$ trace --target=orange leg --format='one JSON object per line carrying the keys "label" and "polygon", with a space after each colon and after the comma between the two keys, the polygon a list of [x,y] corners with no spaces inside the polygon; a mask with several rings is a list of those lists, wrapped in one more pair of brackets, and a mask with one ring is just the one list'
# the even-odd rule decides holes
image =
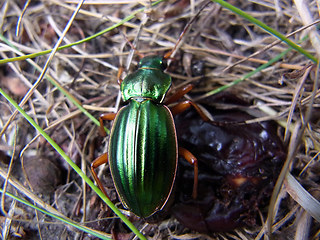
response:
{"label": "orange leg", "polygon": [[[98,186],[103,193],[109,198],[100,180],[95,171],[95,169],[102,165],[103,164],[108,163],[108,153],[104,153],[93,161],[91,164],[91,172]],[[103,123],[104,120],[112,120],[115,118],[116,114],[117,113],[103,113],[105,114],[101,114],[99,118],[100,126],[100,133],[102,136],[106,136],[106,134]]]}
{"label": "orange leg", "polygon": [[[186,149],[179,147],[178,151],[180,155],[184,157],[188,162],[194,166],[194,180],[192,196],[195,200],[197,198],[198,180],[198,161],[196,157],[190,152]],[[171,109],[172,114],[175,115],[183,112],[192,106],[196,110],[203,120],[207,122],[211,120],[204,114],[204,113],[197,104],[189,100],[186,100],[186,101],[179,103],[173,107]],[[194,86],[190,84],[185,87],[176,93],[167,100],[166,103],[167,104],[175,102],[178,100],[191,90]]]}
{"label": "orange leg", "polygon": [[179,103],[173,107],[171,109],[172,114],[175,115],[183,112],[192,106],[192,107],[196,108],[195,109],[204,121],[209,122],[210,120],[204,113],[200,108],[198,105],[191,101],[190,100],[186,100],[186,101]]}
{"label": "orange leg", "polygon": [[103,193],[109,198],[100,180],[95,171],[95,169],[104,164],[108,162],[108,153],[105,153],[103,154],[94,160],[91,164],[91,171],[92,175],[94,178],[98,186]]}
{"label": "orange leg", "polygon": [[119,68],[117,75],[117,81],[120,86],[123,80],[121,77],[121,76],[123,72],[123,67],[122,66],[120,67]]}
{"label": "orange leg", "polygon": [[[204,113],[197,104],[193,102],[190,100],[186,100],[186,101],[179,103],[173,107],[170,108],[173,115],[176,115],[183,112],[192,106],[195,108],[195,109],[199,114],[203,120],[207,122],[211,120],[204,114]],[[188,84],[188,85],[178,91],[165,102],[166,105],[176,102],[182,97],[194,88],[192,84]]]}
{"label": "orange leg", "polygon": [[165,103],[167,106],[168,104],[177,102],[178,100],[186,94],[193,89],[193,85],[191,84],[186,85],[184,88],[183,88],[179,90],[167,100],[166,99]]}
{"label": "orange leg", "polygon": [[193,164],[194,170],[194,180],[192,196],[195,200],[197,198],[198,180],[198,161],[197,159],[192,153],[185,149],[181,147],[179,147],[178,151],[179,155],[183,156],[192,166]]}
{"label": "orange leg", "polygon": [[105,132],[103,121],[106,120],[114,120],[114,119],[116,115],[116,113],[103,113],[105,114],[101,114],[99,118],[100,126],[100,135],[105,137],[106,135],[106,130]]}

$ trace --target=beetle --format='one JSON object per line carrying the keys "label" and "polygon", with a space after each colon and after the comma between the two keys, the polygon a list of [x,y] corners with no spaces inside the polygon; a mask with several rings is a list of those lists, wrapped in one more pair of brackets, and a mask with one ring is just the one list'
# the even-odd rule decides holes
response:
{"label": "beetle", "polygon": [[198,174],[198,165],[196,157],[186,149],[178,146],[176,131],[173,116],[193,106],[205,121],[210,121],[197,105],[189,100],[180,103],[170,109],[165,105],[175,102],[192,89],[192,85],[188,85],[174,95],[164,104],[164,99],[171,85],[171,76],[164,72],[167,67],[165,60],[171,57],[186,31],[204,7],[210,3],[206,3],[202,8],[185,27],[174,48],[163,57],[154,55],[144,57],[139,61],[138,69],[127,76],[123,81],[119,81],[123,100],[127,105],[121,108],[117,113],[104,114],[99,117],[100,128],[103,132],[103,120],[114,120],[109,139],[108,152],[94,160],[91,165],[91,172],[100,189],[107,195],[100,181],[95,172],[96,168],[105,163],[109,162],[110,170],[115,187],[122,204],[134,214],[143,218],[147,218],[164,207],[172,191],[176,175],[178,155],[182,155],[188,162],[194,166],[194,180],[192,197],[196,198],[197,194]]}
{"label": "beetle", "polygon": [[[110,135],[108,152],[97,158],[91,165],[91,170],[94,177],[99,186],[104,192],[103,187],[94,170],[102,164],[109,162],[110,170],[116,190],[124,206],[136,215],[140,217],[145,218],[150,216],[157,211],[162,209],[169,197],[172,189],[176,174],[178,154],[183,156],[188,162],[194,165],[194,178],[193,197],[196,198],[197,192],[197,174],[198,168],[197,163],[197,159],[187,150],[178,146],[175,126],[172,113],[177,114],[192,106],[196,109],[203,118],[208,120],[196,104],[189,100],[179,103],[170,110],[163,102],[165,96],[171,85],[171,78],[169,74],[164,73],[166,66],[161,56],[148,56],[141,59],[139,65],[138,70],[130,74],[121,82],[120,89],[122,93],[123,100],[129,103],[120,109],[117,114],[105,114],[100,117],[100,126],[103,126],[103,120],[114,120]],[[189,85],[173,96],[168,102],[178,99],[193,88]]]}

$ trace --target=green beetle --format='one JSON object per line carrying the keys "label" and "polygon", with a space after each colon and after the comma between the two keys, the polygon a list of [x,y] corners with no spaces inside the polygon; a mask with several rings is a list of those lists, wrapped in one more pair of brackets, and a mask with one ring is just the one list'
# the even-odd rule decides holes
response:
{"label": "green beetle", "polygon": [[[196,158],[187,150],[178,146],[173,114],[177,114],[192,106],[200,115],[204,121],[210,121],[208,118],[196,104],[189,100],[179,103],[170,110],[163,102],[167,92],[171,85],[171,77],[164,72],[167,66],[164,60],[170,58],[190,26],[200,13],[211,2],[207,2],[185,27],[173,49],[163,57],[157,56],[147,56],[142,58],[139,63],[138,70],[128,75],[121,83],[120,87],[123,99],[128,104],[119,110],[117,114],[103,114],[100,118],[100,130],[104,133],[103,120],[114,120],[109,141],[108,152],[97,158],[91,165],[91,171],[100,189],[107,195],[94,169],[105,163],[109,162],[111,173],[116,190],[124,206],[139,217],[145,218],[162,209],[167,201],[173,188],[176,173],[178,154],[183,156],[194,168],[193,198],[197,197],[198,171],[198,163]],[[192,89],[192,85],[188,85],[169,99],[167,103],[175,102]]]}
{"label": "green beetle", "polygon": [[171,77],[163,72],[165,68],[161,58],[156,56],[145,57],[141,60],[137,71],[127,76],[121,83],[121,90],[124,101],[130,101],[128,105],[119,110],[114,122],[111,132],[109,144],[109,162],[111,172],[116,189],[124,205],[132,212],[141,217],[148,217],[158,209],[161,209],[170,194],[175,176],[177,164],[177,141],[175,128],[172,115],[168,107],[161,104],[171,84]]}
{"label": "green beetle", "polygon": [[[103,120],[110,120],[114,119],[109,141],[108,152],[95,160],[91,165],[91,169],[94,177],[100,188],[105,192],[101,183],[95,173],[94,169],[104,163],[109,162],[112,177],[118,194],[124,206],[139,217],[145,218],[162,209],[169,197],[173,187],[176,173],[178,153],[184,156],[190,163],[194,165],[195,172],[194,189],[193,196],[196,197],[197,179],[197,161],[195,157],[185,149],[178,147],[175,127],[173,117],[169,108],[163,104],[165,96],[171,85],[171,77],[164,72],[166,65],[163,61],[162,57],[156,56],[148,56],[141,59],[138,70],[128,75],[121,83],[120,87],[124,101],[129,103],[120,109],[116,115],[112,114],[107,114],[100,117],[100,122],[102,127]],[[201,110],[195,104],[190,101],[185,101],[173,110],[177,113],[183,111],[193,105],[202,116]],[[178,93],[179,98],[192,88]]]}

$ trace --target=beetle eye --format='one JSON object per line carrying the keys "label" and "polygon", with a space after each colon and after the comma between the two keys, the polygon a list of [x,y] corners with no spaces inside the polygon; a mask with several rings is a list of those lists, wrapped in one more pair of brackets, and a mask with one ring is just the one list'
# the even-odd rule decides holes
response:
{"label": "beetle eye", "polygon": [[163,71],[166,70],[167,66],[167,60],[163,58],[161,62],[161,67]]}

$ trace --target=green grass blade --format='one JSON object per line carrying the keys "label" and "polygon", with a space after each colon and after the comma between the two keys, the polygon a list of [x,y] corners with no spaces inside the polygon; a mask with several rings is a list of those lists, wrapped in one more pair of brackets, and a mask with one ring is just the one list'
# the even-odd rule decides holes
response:
{"label": "green grass blade", "polygon": [[211,96],[227,89],[251,77],[255,74],[268,67],[273,64],[277,62],[282,58],[289,52],[293,49],[292,48],[288,48],[288,49],[279,54],[275,57],[267,62],[268,63],[263,64],[254,70],[246,74],[242,77],[230,83],[220,87],[208,92],[197,99],[197,100],[205,98]]}
{"label": "green grass blade", "polygon": [[318,59],[311,54],[289,39],[282,34],[270,27],[261,21],[255,18],[243,11],[226,2],[222,0],[212,0],[210,1],[215,2],[235,13],[253,23],[266,31],[270,33],[287,44],[294,49],[304,55],[311,60],[316,63]]}
{"label": "green grass blade", "polygon": [[146,239],[139,231],[116,207],[102,192],[98,187],[94,185],[94,184],[69,157],[54,141],[47,133],[43,131],[43,130],[16,102],[7,94],[0,88],[0,94],[1,94],[17,109],[34,128],[49,142],[52,146],[68,163],[77,173],[77,174],[81,176],[85,181],[99,196],[115,213],[140,239]]}
{"label": "green grass blade", "polygon": [[[137,13],[143,12],[146,8],[147,7],[144,7],[139,9],[119,22],[115,24],[110,27],[103,30],[97,33],[86,38],[85,38],[73,43],[64,45],[59,47],[57,51],[58,51],[78,45],[91,40],[108,32],[116,28],[129,21],[135,17]],[[47,50],[35,53],[12,58],[4,59],[0,60],[0,64],[17,61],[25,60],[31,58],[33,58],[47,54],[49,54],[52,50],[53,49],[49,49]],[[8,45],[12,47],[14,46],[1,34],[0,35],[0,39]],[[159,0],[151,4],[154,6],[165,0]]]}
{"label": "green grass blade", "polygon": [[[98,120],[88,112],[76,98],[72,95],[58,82],[52,77],[48,74],[45,74],[45,78],[46,78],[58,89],[73,103],[76,107],[90,119],[98,126],[100,126],[100,124]],[[34,67],[37,71],[42,72],[42,68],[40,66],[30,59],[26,59],[27,62]],[[11,45],[11,47],[16,54],[22,54],[16,47]],[[108,135],[109,131],[109,130],[105,128],[105,129]],[[1,33],[0,36],[1,38]]]}
{"label": "green grass blade", "polygon": [[[47,215],[59,220],[63,222],[87,233],[100,238],[101,239],[107,239],[105,240],[112,239],[108,237],[103,233],[99,233],[99,231],[95,231],[85,226],[80,225],[77,223],[69,220],[62,217],[49,212],[32,204],[31,203],[12,194],[8,192],[5,192],[5,196],[6,195],[12,198],[21,203],[37,210]],[[3,189],[0,189],[0,192],[3,193]]]}

